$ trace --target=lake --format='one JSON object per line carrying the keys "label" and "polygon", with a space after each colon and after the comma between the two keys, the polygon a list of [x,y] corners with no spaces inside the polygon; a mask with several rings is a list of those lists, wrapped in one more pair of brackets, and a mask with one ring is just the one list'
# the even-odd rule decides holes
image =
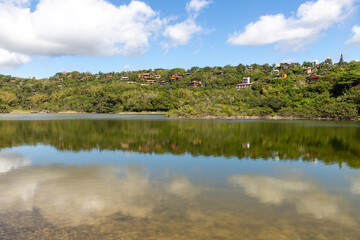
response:
{"label": "lake", "polygon": [[252,120],[188,120],[170,119],[160,115],[24,114],[1,114],[0,122],[0,239],[327,239],[360,239],[360,123],[343,121],[286,121]]}

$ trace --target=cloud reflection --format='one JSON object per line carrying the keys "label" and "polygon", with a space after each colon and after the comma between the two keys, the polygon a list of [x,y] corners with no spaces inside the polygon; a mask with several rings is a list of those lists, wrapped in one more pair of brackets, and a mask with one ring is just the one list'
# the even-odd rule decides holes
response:
{"label": "cloud reflection", "polygon": [[150,214],[155,204],[159,199],[158,195],[155,190],[149,182],[149,177],[146,172],[142,167],[134,166],[128,166],[124,168],[96,166],[76,167],[71,167],[51,166],[51,167],[20,169],[9,173],[0,177],[0,212],[13,211],[21,211],[38,209],[43,217],[55,224],[76,226],[82,224],[92,224],[100,221],[104,219],[109,215],[121,212],[123,215],[135,217],[145,217]]}
{"label": "cloud reflection", "polygon": [[199,189],[194,186],[186,177],[182,176],[175,175],[171,177],[171,180],[166,187],[166,189],[170,194],[175,195],[182,198],[188,199],[193,198],[199,193]]}
{"label": "cloud reflection", "polygon": [[351,220],[343,211],[346,205],[340,198],[333,196],[321,191],[317,186],[312,183],[298,180],[298,181],[287,179],[277,179],[273,177],[252,175],[240,175],[228,177],[228,181],[233,185],[242,187],[249,196],[257,198],[262,203],[274,204],[278,205],[287,202],[294,204],[298,213],[301,214],[308,214],[318,219],[326,219],[344,223],[351,224]]}
{"label": "cloud reflection", "polygon": [[259,198],[260,202],[267,203],[280,204],[289,197],[290,194],[295,193],[302,193],[310,190],[309,186],[301,182],[291,181],[285,181],[269,177],[263,176],[244,175],[242,176],[233,176],[229,178],[229,182],[234,185],[243,187],[248,195]]}
{"label": "cloud reflection", "polygon": [[356,175],[354,175],[348,176],[349,181],[351,182],[351,186],[350,190],[353,194],[357,194],[360,195],[360,175],[358,174]]}
{"label": "cloud reflection", "polygon": [[27,166],[31,165],[31,161],[30,159],[23,156],[19,153],[14,151],[8,151],[10,152],[6,152],[0,153],[0,174],[3,173],[5,173],[11,171],[12,169],[16,169]]}

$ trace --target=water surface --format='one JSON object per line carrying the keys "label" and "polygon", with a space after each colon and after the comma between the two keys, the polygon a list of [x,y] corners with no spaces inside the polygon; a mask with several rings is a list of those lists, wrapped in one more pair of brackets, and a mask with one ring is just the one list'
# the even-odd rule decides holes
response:
{"label": "water surface", "polygon": [[360,124],[356,122],[239,120],[234,121],[172,120],[162,116],[132,115],[86,115],[27,114],[5,115],[0,116],[0,239],[360,239]]}

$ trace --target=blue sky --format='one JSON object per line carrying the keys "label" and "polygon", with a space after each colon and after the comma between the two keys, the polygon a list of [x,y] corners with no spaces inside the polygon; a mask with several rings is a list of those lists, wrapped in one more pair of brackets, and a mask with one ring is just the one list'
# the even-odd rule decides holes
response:
{"label": "blue sky", "polygon": [[110,1],[100,0],[0,0],[0,73],[23,77],[48,77],[62,71],[99,72],[117,72],[130,70],[179,67],[188,68],[195,66],[217,66],[259,63],[278,63],[288,61],[301,62],[315,60],[324,61],[328,56],[337,62],[342,52],[346,60],[360,60],[360,17],[358,12],[359,4],[358,0],[316,0],[310,1],[294,0],[290,1],[280,0],[267,1],[263,0],[244,1],[234,0],[182,0],[170,1],[160,0],[130,1],[114,0]]}

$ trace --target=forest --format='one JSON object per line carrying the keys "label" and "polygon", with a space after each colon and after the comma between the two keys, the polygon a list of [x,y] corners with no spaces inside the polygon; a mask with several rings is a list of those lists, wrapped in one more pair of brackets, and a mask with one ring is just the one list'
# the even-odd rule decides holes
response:
{"label": "forest", "polygon": [[[342,57],[335,65],[330,58],[321,63],[311,62],[271,65],[267,64],[261,65],[256,64],[218,67],[193,67],[187,70],[179,68],[173,69],[154,69],[138,71],[101,73],[60,72],[49,78],[42,79],[28,78],[20,78],[12,76],[0,75],[0,112],[4,113],[13,112],[46,112],[51,113],[64,112],[101,113],[144,112],[165,112],[170,116],[186,117],[207,116],[279,116],[302,117],[315,117],[349,119],[360,117],[360,62],[353,61],[345,62]],[[240,89],[243,79],[250,77],[251,84]]]}

